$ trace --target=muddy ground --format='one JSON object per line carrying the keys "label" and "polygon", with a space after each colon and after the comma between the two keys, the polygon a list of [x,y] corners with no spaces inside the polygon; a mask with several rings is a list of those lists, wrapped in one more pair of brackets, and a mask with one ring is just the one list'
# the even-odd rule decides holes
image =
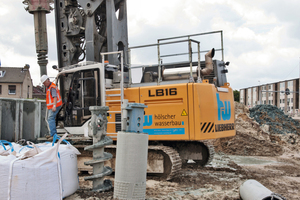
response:
{"label": "muddy ground", "polygon": [[[251,118],[249,109],[240,104],[236,103],[236,124],[237,136],[230,138],[225,138],[212,141],[215,147],[216,154],[212,163],[204,168],[194,163],[185,164],[182,169],[180,175],[170,181],[159,180],[154,177],[147,177],[146,199],[152,200],[157,199],[208,199],[213,200],[217,199],[226,200],[240,200],[239,187],[245,181],[251,179],[255,179],[273,192],[281,195],[287,199],[300,200],[300,151],[299,132],[283,131],[280,123],[284,124],[288,123],[285,119],[277,116],[274,117],[269,109],[261,114],[265,119],[268,114],[274,118],[274,123],[270,122],[266,124],[262,121],[257,122],[254,118]],[[67,200],[77,200],[86,199],[90,200],[105,199],[113,199],[113,189],[103,193],[97,193],[91,192],[92,183],[84,181],[82,178],[88,174],[80,174],[80,189],[74,194],[64,199]],[[281,130],[276,132],[276,127]],[[109,177],[113,181],[113,175]],[[277,112],[276,107],[273,110]]]}

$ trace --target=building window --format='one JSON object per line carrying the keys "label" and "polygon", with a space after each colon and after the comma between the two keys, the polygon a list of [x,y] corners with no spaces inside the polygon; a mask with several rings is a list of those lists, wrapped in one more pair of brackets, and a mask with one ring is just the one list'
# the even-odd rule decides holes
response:
{"label": "building window", "polygon": [[0,77],[4,77],[5,73],[5,71],[0,71]]}
{"label": "building window", "polygon": [[16,94],[16,85],[9,85],[8,88],[9,90],[9,94]]}
{"label": "building window", "polygon": [[2,94],[2,85],[0,85],[0,94]]}

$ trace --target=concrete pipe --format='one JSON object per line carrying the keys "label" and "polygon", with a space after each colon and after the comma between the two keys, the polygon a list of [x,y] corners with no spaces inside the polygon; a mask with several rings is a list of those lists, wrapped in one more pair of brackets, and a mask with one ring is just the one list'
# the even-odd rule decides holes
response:
{"label": "concrete pipe", "polygon": [[148,134],[141,133],[123,132],[118,132],[117,139],[116,163],[115,170],[114,193],[114,199],[145,199],[146,187],[147,160],[148,148]]}
{"label": "concrete pipe", "polygon": [[278,194],[276,194],[271,191],[260,183],[258,181],[250,179],[250,180],[245,181],[240,187],[239,192],[240,190],[240,196],[242,200],[286,200],[285,198]]}

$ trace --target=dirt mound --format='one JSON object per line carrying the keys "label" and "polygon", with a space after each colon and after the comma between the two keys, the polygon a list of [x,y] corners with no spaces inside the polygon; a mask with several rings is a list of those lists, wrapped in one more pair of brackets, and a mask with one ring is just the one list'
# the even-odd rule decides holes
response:
{"label": "dirt mound", "polygon": [[299,149],[300,143],[299,139],[300,123],[284,114],[281,110],[274,106],[266,105],[260,105],[250,109],[242,104],[235,102],[236,126],[236,136],[229,138],[223,138],[215,140],[214,144],[216,152],[223,152],[230,155],[273,156],[283,155],[284,150],[295,150]]}
{"label": "dirt mound", "polygon": [[280,146],[264,140],[260,140],[254,137],[249,136],[249,134],[245,134],[237,131],[237,135],[235,137],[231,138],[222,138],[215,142],[215,150],[216,152],[220,152],[220,151],[230,155],[252,156],[273,156],[282,155],[283,153],[283,148]]}

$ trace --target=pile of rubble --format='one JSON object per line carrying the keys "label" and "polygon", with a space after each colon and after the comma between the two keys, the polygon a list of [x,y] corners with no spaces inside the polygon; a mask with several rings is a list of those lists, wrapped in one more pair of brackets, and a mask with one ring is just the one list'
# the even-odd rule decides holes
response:
{"label": "pile of rubble", "polygon": [[269,127],[269,132],[272,134],[281,134],[285,135],[289,133],[298,134],[299,136],[300,128],[300,124],[299,122],[284,114],[284,112],[276,107],[271,105],[258,105],[250,109],[250,117],[252,118],[261,125],[268,125]]}
{"label": "pile of rubble", "polygon": [[295,150],[299,149],[300,143],[299,134],[300,128],[300,124],[296,121],[284,114],[281,110],[276,107],[268,105],[260,105],[250,109],[242,104],[235,102],[236,136],[228,138],[222,138],[214,141],[215,150],[231,155],[264,156],[277,156],[282,155],[287,147],[291,150]]}

